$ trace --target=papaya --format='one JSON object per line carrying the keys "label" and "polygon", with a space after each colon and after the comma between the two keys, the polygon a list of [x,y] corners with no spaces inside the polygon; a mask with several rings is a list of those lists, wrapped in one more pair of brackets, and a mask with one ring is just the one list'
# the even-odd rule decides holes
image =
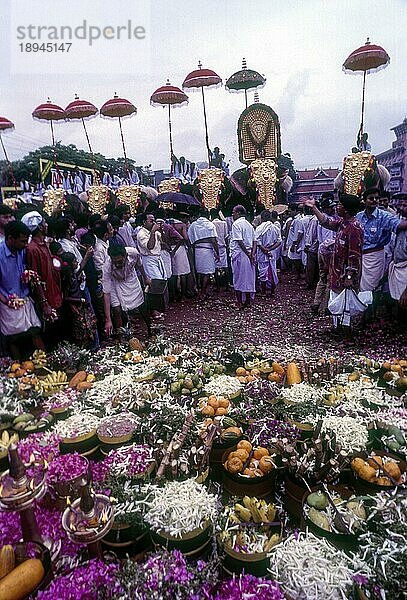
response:
{"label": "papaya", "polygon": [[4,577],[14,569],[15,565],[15,555],[13,547],[10,545],[4,545],[0,551],[0,580]]}
{"label": "papaya", "polygon": [[24,600],[40,583],[44,576],[44,568],[40,559],[28,559],[19,565],[14,569],[0,581],[0,600]]}
{"label": "papaya", "polygon": [[78,384],[86,381],[87,375],[88,374],[84,371],[78,371],[72,378],[69,383],[69,387],[72,388],[77,388]]}
{"label": "papaya", "polygon": [[287,384],[290,385],[301,383],[302,379],[300,371],[296,363],[291,362],[287,364],[287,368],[286,375]]}
{"label": "papaya", "polygon": [[87,390],[92,388],[93,384],[92,382],[84,381],[83,381],[79,383],[78,384],[76,387],[77,391],[82,391]]}

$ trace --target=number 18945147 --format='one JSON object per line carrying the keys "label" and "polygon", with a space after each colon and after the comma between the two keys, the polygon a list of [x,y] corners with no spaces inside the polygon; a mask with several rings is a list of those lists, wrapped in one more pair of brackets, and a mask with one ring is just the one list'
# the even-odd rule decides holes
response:
{"label": "number 18945147", "polygon": [[33,43],[25,42],[19,44],[20,52],[34,52],[32,53],[41,52],[69,52],[72,45],[73,44],[69,42],[59,43],[43,43],[41,44],[37,43]]}

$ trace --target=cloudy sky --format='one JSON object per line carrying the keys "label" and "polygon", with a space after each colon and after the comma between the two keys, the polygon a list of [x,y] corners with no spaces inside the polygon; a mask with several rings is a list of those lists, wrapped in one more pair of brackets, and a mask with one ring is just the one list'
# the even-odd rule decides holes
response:
{"label": "cloudy sky", "polygon": [[[260,90],[260,100],[273,108],[280,117],[283,151],[291,153],[297,167],[338,165],[354,143],[360,119],[361,76],[345,75],[340,67],[350,52],[365,42],[367,36],[388,51],[392,61],[387,69],[368,76],[365,126],[375,153],[390,147],[395,135],[389,130],[406,116],[407,0],[209,0],[117,0],[109,4],[104,0],[1,0],[0,114],[12,120],[17,128],[5,140],[12,160],[51,140],[48,125],[32,121],[31,111],[48,97],[64,107],[78,94],[99,107],[116,92],[136,104],[139,113],[124,123],[129,156],[139,164],[151,163],[155,169],[168,167],[167,111],[149,105],[150,94],[169,77],[172,84],[180,86],[184,78],[201,60],[204,66],[213,69],[225,80],[240,67],[244,56],[249,66],[267,76],[266,86]],[[105,40],[72,40],[72,53],[26,53],[18,45],[30,41],[17,39],[17,26],[79,26],[85,18],[87,25],[116,27],[127,23],[145,28],[145,40]],[[239,167],[236,130],[237,120],[244,107],[244,95],[228,93],[223,87],[206,91],[210,146],[219,145],[234,169]],[[205,149],[201,98],[199,93],[190,93],[189,105],[173,111],[174,153],[195,161],[205,160]],[[111,157],[121,156],[121,145],[117,123],[97,118],[87,124],[94,150]],[[86,143],[80,122],[64,122],[56,127],[56,136],[65,144],[72,143],[84,148]]]}

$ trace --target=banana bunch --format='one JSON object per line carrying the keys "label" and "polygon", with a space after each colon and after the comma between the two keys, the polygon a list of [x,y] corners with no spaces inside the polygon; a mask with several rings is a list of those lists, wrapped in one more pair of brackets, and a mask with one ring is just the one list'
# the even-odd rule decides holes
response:
{"label": "banana bunch", "polygon": [[237,503],[234,507],[234,512],[236,519],[231,519],[237,522],[244,522],[265,523],[274,521],[276,514],[276,509],[273,504],[269,504],[263,499],[259,500],[255,497],[251,497],[245,496],[242,501],[243,504]]}
{"label": "banana bunch", "polygon": [[42,393],[52,393],[60,390],[64,386],[68,384],[68,381],[66,373],[62,371],[52,371],[46,376],[38,382],[36,389]]}
{"label": "banana bunch", "polygon": [[47,358],[46,353],[42,350],[35,350],[31,358],[32,358],[32,362],[34,363],[36,369],[39,369],[47,366]]}
{"label": "banana bunch", "polygon": [[0,442],[0,452],[2,452],[7,451],[9,446],[13,443],[17,443],[19,441],[19,437],[17,433],[14,433],[10,436],[7,430],[4,430],[1,435]]}

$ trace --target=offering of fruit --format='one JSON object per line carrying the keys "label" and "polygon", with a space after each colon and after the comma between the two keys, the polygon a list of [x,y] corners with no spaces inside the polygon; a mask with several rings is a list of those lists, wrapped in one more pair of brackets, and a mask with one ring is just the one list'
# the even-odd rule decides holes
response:
{"label": "offering of fruit", "polygon": [[35,389],[41,393],[49,395],[58,391],[62,388],[68,386],[68,381],[66,373],[62,371],[52,371],[47,375],[38,381]]}
{"label": "offering of fruit", "polygon": [[236,450],[229,453],[224,464],[225,469],[232,474],[236,475],[240,475],[247,478],[262,477],[270,473],[275,466],[272,458],[267,448],[259,447],[254,447],[248,440],[241,440],[237,445]]}
{"label": "offering of fruit", "polygon": [[218,416],[222,416],[227,414],[232,406],[230,400],[222,396],[216,396],[212,394],[207,398],[202,398],[199,404],[201,411],[202,415],[206,417]]}
{"label": "offering of fruit", "polygon": [[367,457],[367,460],[359,457],[354,458],[351,463],[351,466],[354,472],[362,479],[368,482],[383,486],[394,486],[402,483],[406,480],[405,474],[400,467],[399,463],[391,458],[386,456],[381,456],[373,453]]}
{"label": "offering of fruit", "polygon": [[41,417],[37,418],[30,413],[24,413],[19,415],[13,420],[12,425],[14,431],[21,431],[33,433],[33,432],[42,431],[46,430],[54,420],[53,415],[49,413],[45,413]]}
{"label": "offering of fruit", "polygon": [[319,490],[308,495],[304,505],[304,514],[314,525],[326,531],[339,534],[354,533],[361,527],[362,522],[366,521],[367,517],[367,513],[363,497],[352,496],[348,499],[343,497],[335,491],[329,492],[331,502],[329,502],[327,495]]}

